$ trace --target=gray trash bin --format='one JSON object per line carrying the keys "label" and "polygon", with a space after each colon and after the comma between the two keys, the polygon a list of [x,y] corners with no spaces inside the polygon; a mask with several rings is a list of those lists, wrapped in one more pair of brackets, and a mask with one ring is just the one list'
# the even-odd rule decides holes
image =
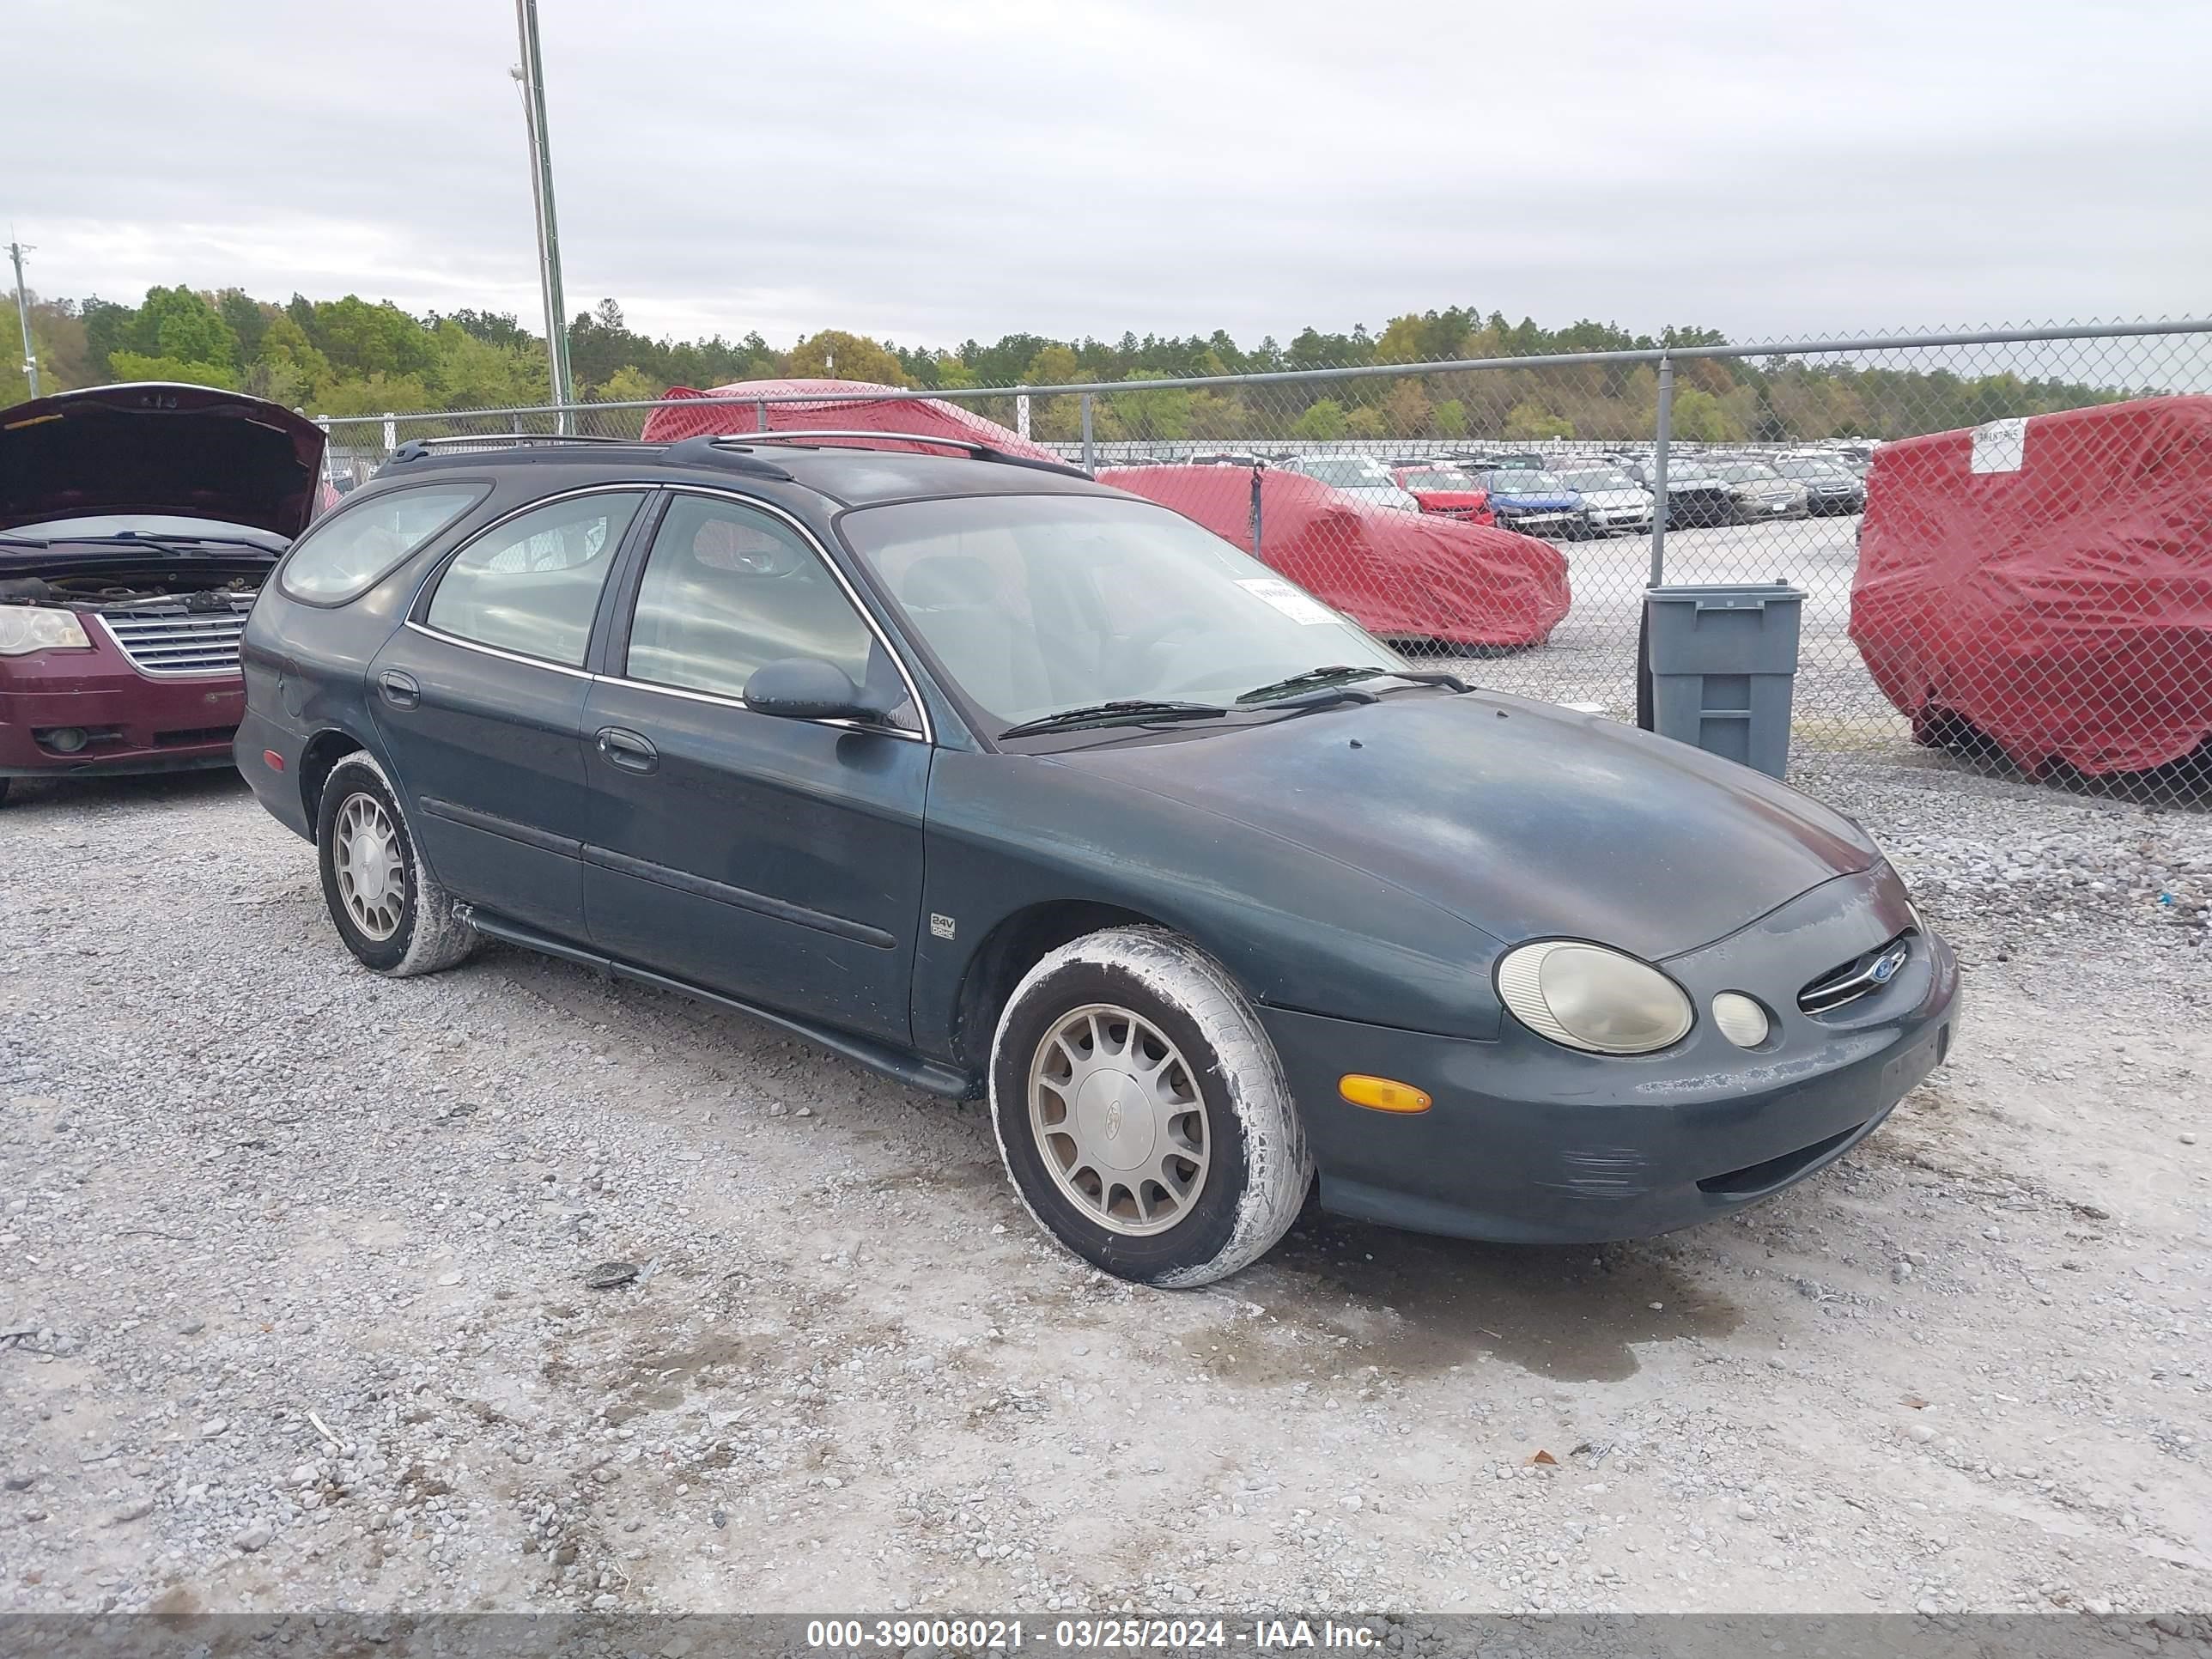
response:
{"label": "gray trash bin", "polygon": [[1779,778],[1786,769],[1803,591],[1779,580],[1772,583],[1667,586],[1646,589],[1644,626],[1648,695],[1639,699],[1644,726]]}

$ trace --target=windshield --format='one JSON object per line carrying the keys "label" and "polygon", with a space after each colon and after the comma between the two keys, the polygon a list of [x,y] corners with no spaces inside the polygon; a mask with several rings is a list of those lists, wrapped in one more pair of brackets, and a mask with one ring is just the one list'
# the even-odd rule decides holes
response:
{"label": "windshield", "polygon": [[1777,481],[1778,475],[1771,468],[1762,463],[1722,463],[1707,469],[1709,475],[1724,483],[1737,483]]}
{"label": "windshield", "polygon": [[1378,462],[1356,456],[1300,460],[1291,464],[1291,469],[1335,487],[1370,487],[1392,482]]}
{"label": "windshield", "polygon": [[268,530],[216,520],[172,515],[130,514],[79,516],[15,526],[0,534],[16,538],[50,541],[112,537],[122,533],[150,539],[163,538],[244,539],[276,551],[286,546],[286,538]]}
{"label": "windshield", "polygon": [[1479,481],[1463,471],[1449,467],[1425,467],[1408,470],[1403,475],[1403,486],[1410,490],[1477,492],[1484,488]]}
{"label": "windshield", "polygon": [[1554,495],[1563,493],[1566,487],[1556,475],[1545,471],[1518,469],[1504,469],[1490,473],[1487,479],[1488,488],[1493,492],[1508,495]]}
{"label": "windshield", "polygon": [[1621,472],[1608,469],[1589,469],[1567,471],[1557,475],[1568,488],[1581,491],[1630,490],[1638,487]]}
{"label": "windshield", "polygon": [[844,537],[961,690],[1000,726],[1073,708],[1121,700],[1177,700],[1227,706],[1249,690],[1330,664],[1401,669],[1400,659],[1357,626],[1212,533],[1170,510],[1139,501],[1072,495],[976,497],[902,503],[853,510],[840,521]]}

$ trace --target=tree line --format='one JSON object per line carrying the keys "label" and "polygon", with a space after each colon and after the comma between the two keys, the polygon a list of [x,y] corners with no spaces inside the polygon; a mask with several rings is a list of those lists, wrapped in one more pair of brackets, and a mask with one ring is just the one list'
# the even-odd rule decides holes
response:
{"label": "tree line", "polygon": [[[183,381],[242,390],[318,416],[343,416],[542,404],[548,397],[544,343],[509,313],[470,309],[422,315],[356,296],[276,303],[231,289],[211,292],[155,286],[134,307],[95,297],[33,301],[32,330],[45,391],[140,379]],[[949,349],[906,347],[838,330],[823,330],[779,350],[757,332],[689,342],[653,337],[629,327],[619,303],[609,298],[575,317],[568,331],[576,396],[592,403],[641,402],[678,385],[701,388],[775,376],[830,377],[933,390],[1121,381],[1726,343],[1718,331],[1680,326],[1645,336],[1587,319],[1555,330],[1462,307],[1395,316],[1379,332],[1303,331],[1285,345],[1270,337],[1247,349],[1227,334],[1062,341],[1025,332]],[[1094,434],[1103,440],[1182,441],[1506,438],[1648,439],[1653,429],[1658,386],[1650,366],[1531,362],[1504,368],[1310,382],[1130,391],[1095,399]],[[2059,380],[1774,358],[1680,361],[1672,419],[1677,437],[1704,441],[1889,438],[2117,399],[2124,388]],[[1077,437],[1080,410],[1072,397],[1033,399],[1032,431],[1047,440]],[[0,407],[28,395],[20,363],[0,366]],[[1012,399],[993,398],[969,405],[1011,422]]]}

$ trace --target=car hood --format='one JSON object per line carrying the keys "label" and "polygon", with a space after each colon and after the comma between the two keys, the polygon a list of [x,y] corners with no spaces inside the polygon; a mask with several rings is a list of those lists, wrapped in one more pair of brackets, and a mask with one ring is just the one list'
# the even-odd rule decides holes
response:
{"label": "car hood", "polygon": [[1441,489],[1412,486],[1407,490],[1423,507],[1472,508],[1485,506],[1489,499],[1487,492],[1478,490]]}
{"label": "car hood", "polygon": [[1641,488],[1632,488],[1579,492],[1585,504],[1601,507],[1640,507],[1650,505],[1651,493]]}
{"label": "car hood", "polygon": [[1582,507],[1583,499],[1579,495],[1571,492],[1530,494],[1503,493],[1492,491],[1489,497],[1493,505],[1520,511],[1571,511]]}
{"label": "car hood", "polygon": [[1059,751],[1052,761],[1302,846],[1322,858],[1370,873],[1427,900],[1504,944],[1555,935],[1593,939],[1657,961],[1720,939],[1824,881],[1877,865],[1880,851],[1850,821],[1755,771],[1611,720],[1503,695],[1401,691],[1366,704],[1317,710],[1269,724],[1183,740]]}
{"label": "car hood", "polygon": [[189,516],[265,530],[289,539],[303,532],[315,511],[325,434],[311,422],[276,404],[235,392],[191,386],[149,383],[103,386],[32,400],[0,412],[0,531],[76,516],[135,513]]}

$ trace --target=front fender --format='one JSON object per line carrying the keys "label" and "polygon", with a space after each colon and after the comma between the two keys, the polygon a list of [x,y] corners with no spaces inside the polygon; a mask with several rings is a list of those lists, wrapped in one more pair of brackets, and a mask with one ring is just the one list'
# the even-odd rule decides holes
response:
{"label": "front fender", "polygon": [[1094,903],[1145,916],[1185,935],[1222,963],[1255,1003],[1461,1037],[1494,1038],[1501,1016],[1489,972],[1500,943],[1443,909],[1367,872],[1206,811],[1024,755],[940,752],[933,769],[927,812],[927,874],[914,981],[913,1013],[916,1045],[941,1058],[952,1055],[961,985],[982,944],[1006,918],[1042,903]]}

